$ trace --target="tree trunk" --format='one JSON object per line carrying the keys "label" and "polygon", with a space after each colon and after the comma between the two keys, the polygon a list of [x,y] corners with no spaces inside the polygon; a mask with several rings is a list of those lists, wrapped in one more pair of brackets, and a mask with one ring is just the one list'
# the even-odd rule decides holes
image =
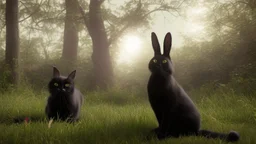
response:
{"label": "tree trunk", "polygon": [[62,62],[65,63],[67,70],[68,71],[69,71],[74,68],[74,64],[76,63],[77,58],[78,40],[77,20],[77,14],[79,14],[79,9],[78,4],[76,0],[65,0],[66,10],[65,24],[64,33],[64,39],[62,57]]}
{"label": "tree trunk", "polygon": [[101,5],[104,0],[90,0],[89,11],[88,18],[88,22],[86,25],[90,35],[92,39],[93,49],[92,59],[93,63],[94,80],[93,85],[100,88],[105,89],[109,86],[113,85],[112,84],[113,70],[110,55],[108,41],[103,19],[102,20]]}
{"label": "tree trunk", "polygon": [[11,73],[8,79],[11,84],[17,85],[19,81],[19,73],[18,69],[19,57],[19,35],[18,16],[18,0],[6,0],[6,50],[5,61]]}

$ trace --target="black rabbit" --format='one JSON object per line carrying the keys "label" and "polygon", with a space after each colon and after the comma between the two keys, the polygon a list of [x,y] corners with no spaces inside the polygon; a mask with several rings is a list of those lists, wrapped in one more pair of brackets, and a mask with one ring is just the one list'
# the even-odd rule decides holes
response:
{"label": "black rabbit", "polygon": [[237,132],[233,131],[227,134],[222,133],[218,133],[206,130],[200,130],[200,115],[196,107],[193,102],[187,94],[183,89],[176,81],[172,74],[173,74],[173,65],[170,56],[170,52],[172,44],[172,38],[171,33],[167,33],[164,40],[164,51],[161,55],[160,46],[156,35],[153,31],[151,35],[152,44],[154,51],[154,57],[150,60],[149,65],[149,69],[151,72],[151,76],[150,76],[147,89],[148,89],[148,95],[151,106],[154,112],[158,122],[160,126],[152,131],[157,135],[158,139],[164,139],[168,137],[175,137],[192,135],[203,136],[209,138],[219,138],[231,142],[239,140],[239,135]]}
{"label": "black rabbit", "polygon": [[66,120],[70,122],[73,122],[78,120],[79,119],[80,111],[83,100],[83,96],[80,92],[80,91],[75,88],[74,84],[74,80],[76,72],[76,70],[70,73],[68,77],[61,76],[59,70],[55,67],[53,67],[53,77],[51,81],[49,82],[48,87],[50,93],[45,110],[46,114],[49,119],[53,119]]}

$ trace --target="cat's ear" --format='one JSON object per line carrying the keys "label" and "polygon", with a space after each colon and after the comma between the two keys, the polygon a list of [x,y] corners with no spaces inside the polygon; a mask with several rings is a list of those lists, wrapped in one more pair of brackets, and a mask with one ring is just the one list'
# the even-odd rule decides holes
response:
{"label": "cat's ear", "polygon": [[71,72],[68,76],[69,79],[75,79],[76,71],[77,70],[75,70]]}
{"label": "cat's ear", "polygon": [[53,65],[53,77],[59,77],[60,75],[60,74],[59,70],[55,67]]}

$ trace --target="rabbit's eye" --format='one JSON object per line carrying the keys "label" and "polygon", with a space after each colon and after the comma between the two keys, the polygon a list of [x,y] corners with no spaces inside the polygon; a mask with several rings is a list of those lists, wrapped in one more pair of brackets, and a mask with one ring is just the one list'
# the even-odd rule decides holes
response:
{"label": "rabbit's eye", "polygon": [[155,63],[158,61],[155,59],[152,61]]}
{"label": "rabbit's eye", "polygon": [[162,63],[167,63],[167,60],[163,60]]}
{"label": "rabbit's eye", "polygon": [[54,86],[58,86],[58,83],[54,83]]}

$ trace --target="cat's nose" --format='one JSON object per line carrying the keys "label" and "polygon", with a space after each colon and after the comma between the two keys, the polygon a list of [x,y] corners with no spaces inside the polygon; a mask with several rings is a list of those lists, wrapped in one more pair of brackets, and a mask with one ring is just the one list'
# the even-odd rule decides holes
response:
{"label": "cat's nose", "polygon": [[63,91],[65,92],[66,91],[63,87],[62,90]]}

